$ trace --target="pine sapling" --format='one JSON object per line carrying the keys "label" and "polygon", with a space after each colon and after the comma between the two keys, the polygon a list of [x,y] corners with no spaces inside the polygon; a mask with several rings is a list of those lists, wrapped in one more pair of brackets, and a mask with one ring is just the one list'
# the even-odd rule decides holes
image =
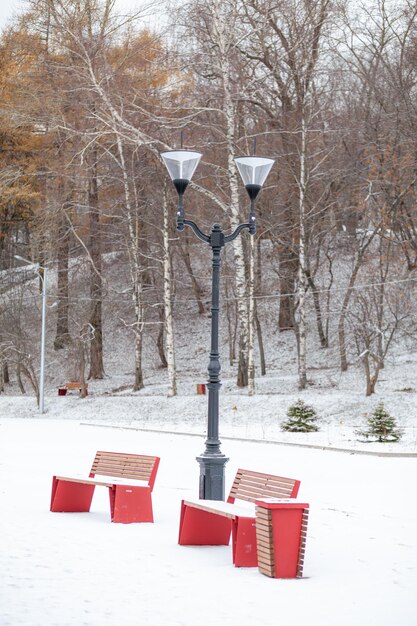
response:
{"label": "pine sapling", "polygon": [[318,431],[318,427],[315,423],[317,419],[317,414],[315,409],[311,406],[305,404],[303,400],[299,400],[288,408],[287,413],[288,418],[282,425],[282,430],[292,432],[311,432]]}
{"label": "pine sapling", "polygon": [[397,428],[396,420],[389,413],[385,408],[383,402],[380,402],[376,407],[367,421],[368,429],[356,431],[358,435],[364,437],[368,440],[382,442],[393,442],[397,441],[401,438],[402,434],[401,430]]}

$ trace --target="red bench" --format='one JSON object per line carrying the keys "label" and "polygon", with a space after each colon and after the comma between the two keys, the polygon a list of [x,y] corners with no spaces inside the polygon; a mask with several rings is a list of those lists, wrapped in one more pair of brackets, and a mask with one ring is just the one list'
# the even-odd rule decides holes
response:
{"label": "red bench", "polygon": [[85,394],[88,395],[88,383],[74,382],[69,382],[64,385],[58,388],[58,395],[63,396],[67,395],[67,391],[76,390],[77,390],[81,393],[83,388],[85,388]]}
{"label": "red bench", "polygon": [[53,476],[50,511],[55,512],[89,512],[96,486],[106,486],[109,490],[111,521],[124,523],[139,522],[153,522],[152,492],[159,464],[159,457],[120,453],[98,451],[96,455],[88,477],[75,477]]}
{"label": "red bench", "polygon": [[[179,545],[228,545],[232,533],[232,556],[234,565],[240,567],[254,567],[258,565],[255,519],[255,500],[262,498],[295,498],[298,493],[300,481],[268,474],[239,469],[236,474],[227,502],[208,500],[182,500],[179,534]],[[235,504],[235,500],[240,500],[242,504]]]}

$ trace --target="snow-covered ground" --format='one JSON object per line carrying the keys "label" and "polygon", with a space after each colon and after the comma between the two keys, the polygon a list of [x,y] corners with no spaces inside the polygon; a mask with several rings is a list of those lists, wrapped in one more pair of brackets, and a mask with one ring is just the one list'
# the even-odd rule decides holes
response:
{"label": "snow-covered ground", "polygon": [[[53,351],[54,309],[48,310],[45,412],[41,417],[29,386],[25,381],[27,396],[20,395],[14,371],[0,398],[0,626],[207,626],[298,625],[304,623],[314,626],[414,626],[417,622],[417,506],[414,494],[417,459],[417,357],[412,337],[394,347],[380,375],[375,395],[367,399],[362,369],[351,352],[349,372],[340,374],[337,343],[332,339],[329,350],[319,350],[312,320],[309,338],[307,390],[298,391],[294,333],[278,333],[274,307],[262,311],[268,375],[256,379],[256,396],[248,397],[247,390],[235,387],[236,367],[228,365],[226,323],[221,326],[222,387],[220,397],[220,435],[223,451],[230,459],[226,467],[226,492],[239,466],[300,479],[299,499],[311,505],[303,580],[272,580],[253,569],[233,568],[230,547],[179,547],[177,541],[181,497],[197,496],[199,467],[195,459],[204,449],[208,398],[196,395],[196,383],[205,383],[210,321],[179,301],[176,305],[178,396],[168,399],[167,373],[159,367],[155,330],[147,334],[144,349],[145,389],[133,394],[133,339],[119,319],[120,310],[106,309],[104,343],[106,378],[89,382],[89,397],[83,400],[75,393],[58,398],[57,387],[74,377],[74,354]],[[54,514],[49,512],[52,474],[87,472],[98,449],[159,455],[161,463],[154,491],[155,524],[110,524],[107,489],[97,489],[90,514]],[[404,434],[399,442],[386,444],[361,441],[357,433],[380,400],[395,419]],[[318,410],[318,433],[288,433],[280,430],[289,406],[300,398]],[[40,316],[28,301],[27,323],[34,346],[29,346],[38,363]]]}
{"label": "snow-covered ground", "polygon": [[[311,506],[303,580],[273,580],[252,569],[232,567],[230,547],[182,547],[177,544],[180,498],[196,496],[199,470],[195,457],[204,450],[204,438],[196,433],[204,430],[205,397],[168,399],[161,396],[133,397],[91,397],[84,401],[74,397],[59,398],[47,397],[48,414],[39,420],[30,399],[8,397],[1,398],[0,439],[1,492],[0,543],[0,625],[10,626],[130,626],[166,624],[170,626],[280,624],[284,626],[307,623],[317,626],[416,625],[417,548],[415,483],[417,456],[380,456],[224,438],[221,449],[230,459],[226,467],[226,491],[238,466],[301,479],[300,499]],[[91,513],[49,513],[51,478],[54,473],[88,471],[97,449],[159,455],[161,463],[154,491],[155,524],[111,524],[107,489],[96,489]],[[230,438],[255,435],[244,416],[250,399],[243,396],[222,396],[224,424]],[[248,415],[253,418],[270,407],[271,399],[257,399]],[[137,430],[162,428],[168,431],[195,432],[195,436]],[[300,444],[308,444],[312,436],[302,434]],[[274,439],[281,439],[284,434],[274,430]]]}

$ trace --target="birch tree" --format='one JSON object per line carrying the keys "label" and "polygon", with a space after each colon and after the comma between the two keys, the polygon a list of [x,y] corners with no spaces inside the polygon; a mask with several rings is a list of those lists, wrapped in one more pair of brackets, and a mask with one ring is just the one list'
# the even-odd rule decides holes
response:
{"label": "birch tree", "polygon": [[172,299],[172,275],[171,256],[169,234],[169,212],[166,188],[164,186],[163,195],[163,250],[164,254],[163,261],[163,286],[164,310],[165,314],[164,316],[166,336],[166,357],[169,382],[168,396],[173,396],[177,395],[177,384],[175,354],[175,346],[173,316]]}
{"label": "birch tree", "polygon": [[[190,55],[193,69],[208,86],[203,93],[210,93],[208,109],[212,120],[215,113],[216,122],[213,128],[213,141],[217,142],[219,137],[223,148],[221,152],[226,160],[226,168],[216,161],[216,170],[222,172],[223,180],[221,184],[221,205],[229,221],[230,227],[233,231],[242,220],[242,214],[239,201],[239,178],[234,159],[237,155],[237,149],[239,142],[238,114],[237,109],[242,83],[236,80],[237,45],[238,4],[236,0],[222,1],[218,0],[198,1],[191,3],[191,8],[187,10],[187,20],[193,24],[193,37],[200,49],[199,53]],[[235,269],[235,289],[237,300],[239,327],[239,348],[237,385],[242,387],[248,385],[248,334],[249,330],[247,288],[244,247],[240,236],[233,241]],[[204,107],[200,105],[200,114],[204,114]],[[215,86],[214,93],[211,85]]]}
{"label": "birch tree", "polygon": [[[317,206],[323,201],[324,193],[313,196],[311,176],[327,158],[323,152],[313,166],[314,136],[320,106],[317,87],[321,69],[319,64],[321,47],[326,36],[331,8],[330,0],[289,0],[276,5],[267,0],[250,0],[241,4],[242,17],[251,34],[241,42],[241,52],[254,68],[254,74],[259,79],[253,82],[252,89],[248,104],[255,105],[267,115],[267,129],[279,131],[280,149],[285,157],[280,160],[281,170],[286,171],[285,186],[286,194],[281,194],[282,209],[281,224],[276,224],[276,231],[273,235],[277,241],[280,258],[280,284],[281,294],[279,321],[280,329],[295,327],[298,350],[298,370],[299,386],[302,390],[307,383],[306,366],[306,293],[308,285],[306,279],[309,234],[307,229]],[[284,181],[281,173],[281,186]]]}

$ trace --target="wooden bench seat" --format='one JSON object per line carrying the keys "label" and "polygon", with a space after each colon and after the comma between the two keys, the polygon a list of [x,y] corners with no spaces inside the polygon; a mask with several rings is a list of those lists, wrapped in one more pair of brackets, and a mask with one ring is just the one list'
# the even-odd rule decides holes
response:
{"label": "wooden bench seat", "polygon": [[85,394],[88,395],[88,383],[74,382],[69,382],[58,388],[58,395],[66,395],[68,391],[77,390],[81,393],[84,387],[85,389]]}
{"label": "wooden bench seat", "polygon": [[55,512],[89,512],[96,486],[106,486],[109,490],[111,521],[124,523],[139,522],[153,522],[152,492],[159,464],[160,457],[131,454],[97,451],[88,477],[76,476],[53,476],[50,511]]}
{"label": "wooden bench seat", "polygon": [[[242,469],[238,469],[227,502],[206,500],[183,500],[181,506],[181,512],[179,534],[179,545],[228,545],[232,534],[232,555],[234,566],[257,567],[257,551],[255,521],[255,500],[262,498],[295,498],[298,493],[300,481],[293,479]],[[240,502],[235,504],[236,499]]]}

